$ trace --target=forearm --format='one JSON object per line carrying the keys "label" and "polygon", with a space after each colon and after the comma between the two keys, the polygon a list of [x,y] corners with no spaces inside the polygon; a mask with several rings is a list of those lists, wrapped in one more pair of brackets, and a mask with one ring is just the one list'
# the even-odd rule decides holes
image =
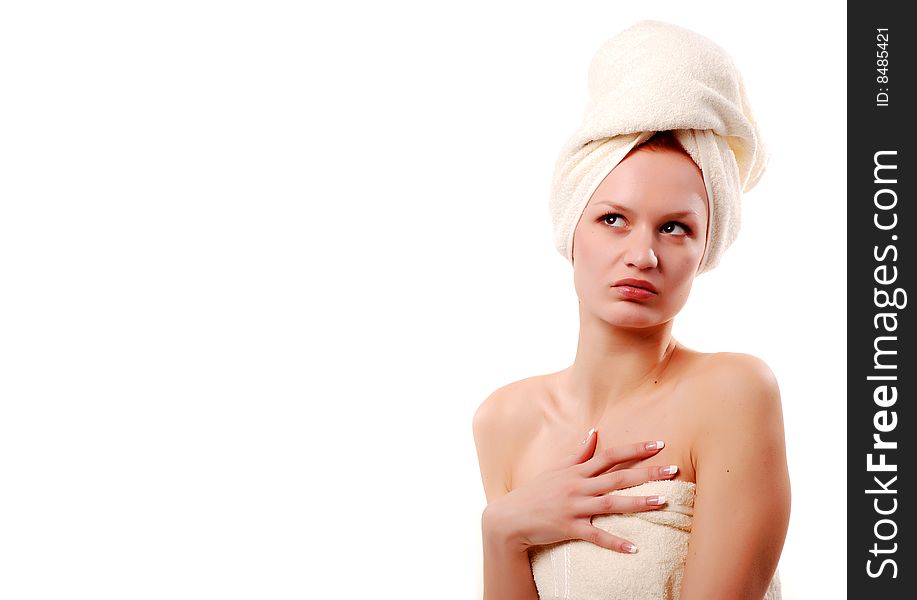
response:
{"label": "forearm", "polygon": [[484,600],[538,600],[539,597],[532,573],[527,550],[513,541],[512,536],[507,533],[498,519],[485,509],[482,517]]}

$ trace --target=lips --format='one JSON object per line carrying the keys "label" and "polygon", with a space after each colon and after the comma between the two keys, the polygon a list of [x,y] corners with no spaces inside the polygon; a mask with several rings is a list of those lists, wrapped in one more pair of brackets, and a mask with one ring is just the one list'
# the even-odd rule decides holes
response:
{"label": "lips", "polygon": [[658,293],[657,289],[649,281],[632,278],[624,278],[614,283],[613,287],[625,286],[642,289],[654,293]]}

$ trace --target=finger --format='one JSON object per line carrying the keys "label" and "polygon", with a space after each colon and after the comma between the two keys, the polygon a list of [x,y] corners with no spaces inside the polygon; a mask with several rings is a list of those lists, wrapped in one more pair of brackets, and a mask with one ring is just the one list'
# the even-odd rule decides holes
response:
{"label": "finger", "polygon": [[599,473],[603,473],[616,464],[637,459],[645,458],[653,455],[666,445],[660,440],[655,441],[647,441],[603,449],[583,464],[582,475],[589,477],[593,477]]}
{"label": "finger", "polygon": [[636,486],[649,481],[670,479],[678,473],[678,465],[669,465],[667,466],[658,466],[623,469],[606,473],[587,479],[582,488],[582,493],[588,495],[594,495],[604,494],[610,491]]}
{"label": "finger", "polygon": [[561,468],[573,466],[582,463],[592,457],[597,444],[597,430],[593,427],[586,435],[585,439],[581,441],[578,448],[573,452],[565,457],[559,466]]}
{"label": "finger", "polygon": [[594,516],[598,515],[642,512],[659,509],[668,502],[665,495],[648,496],[627,496],[615,494],[607,494],[603,496],[594,497],[584,500],[582,505],[585,513]]}
{"label": "finger", "polygon": [[633,554],[637,552],[637,546],[629,541],[614,535],[590,524],[587,522],[582,522],[576,529],[574,533],[577,539],[581,539],[607,549],[623,553]]}

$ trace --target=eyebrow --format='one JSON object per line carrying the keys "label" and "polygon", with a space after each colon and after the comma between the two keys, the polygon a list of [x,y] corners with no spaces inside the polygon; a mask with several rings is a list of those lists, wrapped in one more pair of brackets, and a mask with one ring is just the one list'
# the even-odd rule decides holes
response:
{"label": "eyebrow", "polygon": [[[663,218],[668,218],[672,217],[677,218],[681,218],[694,215],[692,216],[700,217],[698,212],[694,210],[685,210],[683,211],[678,211],[666,214]],[[608,201],[600,201],[595,204],[596,206],[601,205],[606,205],[617,211],[624,212],[632,212],[628,208],[614,204]]]}

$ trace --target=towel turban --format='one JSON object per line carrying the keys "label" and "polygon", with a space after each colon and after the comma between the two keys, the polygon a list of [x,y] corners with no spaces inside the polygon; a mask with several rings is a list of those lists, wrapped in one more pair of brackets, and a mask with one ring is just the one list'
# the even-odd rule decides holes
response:
{"label": "towel turban", "polygon": [[554,173],[549,207],[552,217],[556,248],[572,263],[573,232],[589,200],[600,183],[627,154],[659,131],[672,130],[677,140],[702,171],[708,199],[707,241],[697,274],[717,266],[721,256],[736,238],[740,224],[740,201],[742,193],[754,188],[765,168],[768,157],[749,104],[740,72],[727,52],[707,38],[685,28],[658,21],[643,20],[614,36],[602,45],[591,62],[588,79],[589,100],[581,128],[563,145]]}

